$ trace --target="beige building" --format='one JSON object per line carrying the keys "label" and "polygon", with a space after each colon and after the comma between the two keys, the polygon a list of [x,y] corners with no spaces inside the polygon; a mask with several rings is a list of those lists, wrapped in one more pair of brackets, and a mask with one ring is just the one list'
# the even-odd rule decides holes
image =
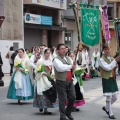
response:
{"label": "beige building", "polygon": [[[93,2],[92,3],[96,5],[106,5],[107,3],[108,7],[108,13],[109,25],[111,37],[111,54],[113,57],[116,53],[118,47],[117,46],[116,33],[115,35],[113,20],[115,18],[120,18],[120,0],[93,0]],[[69,8],[69,4],[71,0],[68,0],[67,11],[66,9],[63,13],[63,26],[67,28],[67,31],[64,32],[64,39],[65,43],[71,47],[74,50],[78,43],[78,37],[77,30],[74,18],[74,15],[72,9]],[[94,47],[90,48],[90,55],[96,47],[97,48],[100,50],[100,47],[104,41],[103,42],[102,37],[100,43],[100,44]],[[77,0],[75,1],[86,3],[89,1],[87,0]]]}
{"label": "beige building", "polygon": [[[59,43],[63,43],[64,41],[64,34],[63,34],[66,29],[66,28],[62,26],[61,16],[62,10],[65,10],[66,8],[66,0],[58,0],[54,1],[42,0],[23,0],[24,2],[24,16],[25,20],[24,25],[24,38],[25,48],[29,48],[29,49],[34,46],[41,46],[39,45],[43,44],[49,47],[54,46],[55,46]],[[46,23],[44,25],[42,22],[42,17],[47,17]],[[50,20],[48,17],[51,17],[52,21],[52,24],[50,25],[48,24]],[[30,17],[31,15],[29,22],[28,21],[28,15],[25,14],[29,14]],[[40,20],[41,18],[41,22]]]}
{"label": "beige building", "polygon": [[120,0],[107,0],[108,10],[109,21],[109,25],[111,36],[111,50],[112,48],[111,53],[113,57],[115,55],[118,48],[117,45],[116,34],[114,28],[113,19],[116,18],[120,18]]}
{"label": "beige building", "polygon": [[[63,22],[63,26],[67,28],[67,31],[64,32],[64,40],[66,44],[72,48],[73,51],[78,44],[78,36],[77,29],[74,17],[73,11],[69,6],[69,2],[70,4],[71,0],[67,0],[68,4],[67,2],[67,11],[66,9],[63,13],[63,20],[62,18]],[[90,4],[99,5],[104,5],[106,4],[106,0],[91,0],[94,1]],[[94,47],[91,47],[90,50],[90,55],[92,54],[95,48],[98,48],[100,51],[100,44]],[[74,0],[72,1],[76,1],[84,3],[88,3],[88,0]],[[101,41],[102,43],[102,38]]]}
{"label": "beige building", "polygon": [[15,49],[17,49],[24,46],[24,42],[23,25],[23,17],[22,12],[23,14],[23,10],[22,6],[23,6],[22,0],[0,0],[0,16],[1,16],[5,18],[3,22],[1,27],[0,28],[0,51],[2,56],[3,62],[4,60],[3,68],[3,72],[8,73],[9,73],[9,63],[7,59],[5,57],[10,47],[10,46],[14,46]]}

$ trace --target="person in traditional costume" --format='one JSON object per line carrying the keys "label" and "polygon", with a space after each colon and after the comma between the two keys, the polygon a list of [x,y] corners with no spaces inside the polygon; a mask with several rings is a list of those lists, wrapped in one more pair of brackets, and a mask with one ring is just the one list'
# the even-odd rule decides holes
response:
{"label": "person in traditional costume", "polygon": [[95,49],[94,53],[92,55],[92,65],[94,68],[94,69],[98,70],[99,66],[100,53],[99,53],[98,49]]}
{"label": "person in traditional costume", "polygon": [[56,58],[58,54],[56,48],[55,48],[52,55],[54,60],[55,56]]}
{"label": "person in traditional costume", "polygon": [[29,49],[25,49],[26,55],[27,53],[28,58],[31,58],[32,54]]}
{"label": "person in traditional costume", "polygon": [[15,58],[14,65],[15,71],[11,78],[10,84],[8,90],[7,98],[9,99],[13,99],[18,100],[18,104],[22,104],[23,99],[24,100],[28,100],[33,99],[33,88],[32,83],[30,78],[28,68],[29,70],[29,59],[25,52],[25,50],[21,48],[21,49],[18,50],[18,54]]}
{"label": "person in traditional costume", "polygon": [[46,46],[44,45],[40,45],[40,54],[42,57],[43,53],[43,52]]}
{"label": "person in traditional costume", "polygon": [[[53,64],[55,71],[56,87],[58,95],[59,103],[60,116],[60,120],[69,120],[66,118],[70,118],[68,119],[72,120],[74,119],[71,114],[73,107],[76,96],[75,95],[75,91],[73,83],[71,70],[74,70],[76,65],[76,63],[74,60],[73,65],[71,62],[68,56],[66,56],[66,49],[64,44],[58,44],[57,47],[57,51],[58,55],[57,57],[53,59]],[[68,104],[66,110],[65,108],[67,97],[68,99]]]}
{"label": "person in traditional costume", "polygon": [[[76,96],[76,100],[73,107],[73,111],[79,111],[79,108],[77,107],[84,105],[85,103],[84,97],[83,94],[84,94],[83,85],[82,76],[76,75],[75,72],[73,72],[73,83],[75,88]],[[73,52],[69,52],[68,55],[70,58],[72,64],[75,59],[75,56]],[[76,64],[76,69],[74,71],[76,70],[79,68],[81,68],[82,71],[82,67],[77,65]],[[81,75],[85,74],[84,73],[84,69],[82,74],[81,72]]]}
{"label": "person in traditional costume", "polygon": [[82,61],[81,65],[84,66],[86,67],[84,67],[86,72],[86,76],[84,77],[89,78],[90,77],[89,73],[90,74],[89,64],[90,62],[88,52],[86,48],[84,47],[82,51]]}
{"label": "person in traditional costume", "polygon": [[119,59],[118,55],[115,59],[110,56],[110,48],[106,43],[103,47],[103,51],[104,53],[100,59],[99,63],[100,67],[100,70],[102,79],[103,95],[106,96],[106,107],[105,105],[102,109],[106,112],[110,119],[115,119],[115,117],[112,110],[112,104],[115,103],[116,99],[117,101],[119,91],[118,89],[115,73],[116,65],[119,60]]}
{"label": "person in traditional costume", "polygon": [[33,85],[34,83],[35,77],[35,73],[36,65],[37,61],[42,57],[42,54],[40,52],[40,48],[37,46],[35,46],[33,52],[34,50],[34,52],[29,61],[30,62],[30,66],[32,67],[29,68],[30,74],[31,72],[30,77],[31,78]]}
{"label": "person in traditional costume", "polygon": [[57,96],[55,85],[55,83],[53,79],[54,79],[54,69],[52,64],[52,60],[51,56],[50,49],[46,48],[43,52],[43,55],[41,59],[39,59],[36,65],[36,71],[35,69],[36,77],[36,81],[34,97],[33,103],[33,107],[39,108],[39,111],[42,112],[43,112],[43,108],[44,110],[44,114],[53,114],[47,110],[49,109],[47,108],[53,108],[58,107]]}
{"label": "person in traditional costume", "polygon": [[66,56],[68,56],[68,54],[70,51],[70,47],[66,46]]}
{"label": "person in traditional costume", "polygon": [[90,67],[90,74],[91,78],[96,77],[98,77],[99,68],[99,64],[100,54],[98,50],[99,49],[95,49],[92,55],[89,67]]}

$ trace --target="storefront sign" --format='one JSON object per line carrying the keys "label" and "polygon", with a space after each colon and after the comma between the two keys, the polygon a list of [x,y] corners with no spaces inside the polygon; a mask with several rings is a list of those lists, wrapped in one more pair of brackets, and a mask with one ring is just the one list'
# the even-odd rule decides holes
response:
{"label": "storefront sign", "polygon": [[32,3],[37,4],[43,5],[44,6],[56,8],[61,9],[67,9],[67,0],[32,0]]}
{"label": "storefront sign", "polygon": [[51,27],[52,23],[52,17],[50,16],[34,15],[36,14],[34,14],[26,13],[25,16],[25,23],[37,24],[46,25],[50,25]]}

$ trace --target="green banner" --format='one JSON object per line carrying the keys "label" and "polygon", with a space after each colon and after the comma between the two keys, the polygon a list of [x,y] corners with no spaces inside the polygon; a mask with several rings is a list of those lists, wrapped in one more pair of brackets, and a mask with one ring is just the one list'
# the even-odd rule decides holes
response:
{"label": "green banner", "polygon": [[86,8],[81,8],[81,39],[83,43],[89,46],[93,46],[99,44],[100,38],[100,28],[99,17],[99,13],[98,9]]}

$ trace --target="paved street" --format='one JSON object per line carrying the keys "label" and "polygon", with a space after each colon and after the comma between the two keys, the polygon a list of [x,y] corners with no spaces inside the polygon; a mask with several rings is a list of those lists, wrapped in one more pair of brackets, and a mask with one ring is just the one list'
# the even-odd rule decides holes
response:
{"label": "paved street", "polygon": [[[38,109],[32,107],[32,101],[23,102],[25,103],[23,105],[19,105],[18,106],[17,101],[12,100],[8,100],[6,97],[9,83],[9,79],[10,79],[9,75],[7,75],[3,78],[5,82],[5,86],[0,88],[0,120],[16,120],[14,119],[21,120],[59,120],[59,113],[58,109],[50,109],[48,110],[53,112],[53,115],[47,116],[46,116],[41,113],[39,113]],[[99,78],[93,78],[95,79],[90,79],[86,81],[84,81],[84,85],[85,95],[86,104],[82,107],[81,107],[79,112],[74,112],[73,115],[75,119],[76,120],[109,120],[108,116],[102,111],[102,107],[105,102],[105,100],[103,96],[102,97],[101,79]],[[120,118],[120,96],[118,100],[113,106],[113,110],[115,115],[117,119],[115,120],[119,120]],[[118,83],[119,89],[120,87],[120,76],[117,77]]]}

